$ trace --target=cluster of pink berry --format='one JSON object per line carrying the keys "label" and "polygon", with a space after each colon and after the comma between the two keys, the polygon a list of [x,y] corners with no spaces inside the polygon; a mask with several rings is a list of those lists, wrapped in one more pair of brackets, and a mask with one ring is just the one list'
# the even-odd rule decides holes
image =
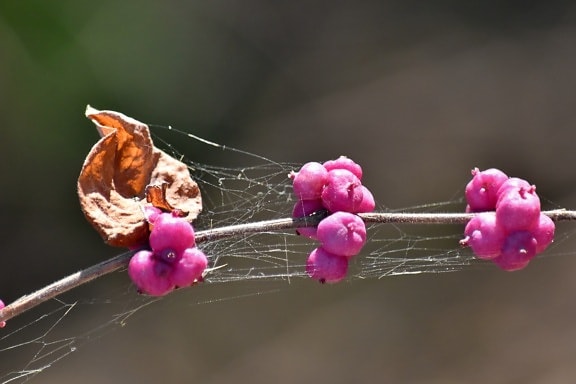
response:
{"label": "cluster of pink berry", "polygon": [[184,219],[170,213],[162,213],[156,208],[146,208],[147,219],[152,227],[149,239],[150,250],[141,250],[135,253],[129,262],[128,271],[130,277],[141,293],[156,296],[163,296],[176,288],[187,287],[201,280],[208,263],[206,255],[195,246],[195,239],[193,227]]}
{"label": "cluster of pink berry", "polygon": [[465,229],[465,237],[460,243],[471,248],[478,258],[492,261],[501,268],[508,271],[518,270],[523,268],[539,253],[545,250],[553,240],[555,228],[554,222],[547,216],[541,213],[540,200],[535,191],[536,187],[519,178],[510,178],[504,173],[497,169],[489,169],[481,172],[476,167],[472,172],[473,178],[466,187],[465,194],[468,204],[466,212],[480,212],[469,221]]}
{"label": "cluster of pink berry", "polygon": [[329,215],[318,224],[317,228],[309,227],[298,228],[297,233],[320,241],[320,246],[312,251],[307,260],[306,271],[310,277],[323,283],[334,283],[342,280],[346,276],[349,260],[360,252],[366,241],[366,230],[365,223],[354,213],[369,212],[374,211],[375,205],[373,194],[361,183],[362,175],[362,167],[347,157],[342,156],[336,160],[328,161],[323,164],[316,162],[307,163],[297,172],[291,172],[289,177],[293,179],[293,188],[298,200],[293,209],[293,218],[305,217],[319,211],[328,211]]}

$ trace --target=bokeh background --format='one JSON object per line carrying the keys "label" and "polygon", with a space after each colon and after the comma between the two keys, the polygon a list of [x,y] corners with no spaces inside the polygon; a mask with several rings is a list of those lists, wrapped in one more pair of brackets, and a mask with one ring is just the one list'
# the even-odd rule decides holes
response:
{"label": "bokeh background", "polygon": [[[81,215],[74,187],[83,158],[98,137],[83,113],[86,105],[121,111],[144,122],[168,125],[279,161],[300,163],[347,154],[364,166],[366,182],[382,206],[396,209],[452,199],[462,192],[472,167],[497,167],[537,184],[545,208],[576,207],[575,149],[576,128],[576,6],[570,1],[420,1],[416,0],[271,2],[257,0],[177,1],[0,1],[0,225],[0,296],[8,302],[65,275],[118,253],[104,245]],[[79,336],[81,347],[36,377],[34,382],[51,383],[303,382],[484,383],[567,383],[576,380],[576,240],[572,223],[558,224],[561,241],[523,272],[505,273],[489,266],[452,273],[362,280],[326,287],[307,281],[221,284],[187,291],[136,311],[122,327],[112,326],[84,337],[84,332],[110,320],[110,315],[136,308],[139,302],[125,275],[108,276],[84,287],[64,300],[79,305],[50,334],[54,339]],[[187,156],[201,163],[231,165],[227,153],[181,138],[176,142]],[[29,350],[2,351],[2,372],[18,369],[33,359],[40,343]],[[2,333],[14,331],[39,314],[12,321]],[[16,345],[18,334],[7,338]]]}

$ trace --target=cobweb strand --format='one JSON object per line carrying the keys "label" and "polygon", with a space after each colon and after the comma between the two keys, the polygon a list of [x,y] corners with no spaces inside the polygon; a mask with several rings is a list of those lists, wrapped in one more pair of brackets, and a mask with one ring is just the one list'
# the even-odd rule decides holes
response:
{"label": "cobweb strand", "polygon": [[[121,269],[126,268],[133,253],[126,252],[61,279],[31,294],[22,297],[0,311],[0,322],[9,320],[37,306],[70,290],[103,276]],[[292,218],[279,219],[227,226],[196,232],[196,242],[200,244],[225,238],[234,237],[244,237],[251,234],[281,231],[303,227],[314,227],[325,217],[327,213],[319,213],[310,216],[296,219]],[[436,224],[465,224],[473,217],[474,213],[363,213],[358,215],[367,223],[390,224],[419,224],[423,225]],[[576,211],[570,211],[561,209],[542,212],[555,221],[563,221],[576,220]]]}
{"label": "cobweb strand", "polygon": [[[202,284],[214,288],[217,283],[252,282],[266,286],[264,291],[251,284],[246,285],[250,296],[279,291],[267,289],[272,285],[286,285],[297,279],[306,280],[306,257],[317,244],[311,240],[296,234],[295,228],[317,225],[326,212],[299,219],[286,218],[296,202],[289,173],[298,170],[302,165],[273,161],[266,157],[219,144],[169,127],[151,126],[157,130],[170,131],[178,138],[169,142],[153,135],[155,143],[160,143],[163,150],[187,164],[202,193],[203,211],[195,221],[196,241],[211,261]],[[89,342],[122,326],[135,314],[147,306],[161,302],[165,299],[137,294],[124,275],[116,281],[112,274],[103,289],[108,292],[103,300],[99,298],[77,301],[75,297],[68,303],[64,293],[78,287],[74,294],[81,294],[85,283],[126,268],[134,252],[126,252],[73,274],[15,301],[0,311],[0,322],[19,316],[5,331],[0,339],[7,346],[0,351],[11,355],[1,360],[8,364],[8,372],[0,375],[0,383],[25,382],[77,350],[82,342]],[[475,214],[443,212],[460,212],[466,203],[460,186],[448,200],[395,209],[377,203],[379,213],[359,214],[367,224],[368,240],[361,254],[350,265],[348,281],[363,279],[381,279],[390,276],[453,272],[474,268],[483,268],[489,264],[475,258],[470,249],[461,248],[457,243],[462,237],[462,228]],[[186,137],[198,143],[227,153],[226,164],[235,164],[231,167],[201,163],[203,156],[195,156],[195,162],[171,144],[185,145],[181,139]],[[76,323],[75,315],[82,314],[86,305],[102,304],[100,316],[90,317],[88,326],[79,333],[65,322]],[[576,220],[576,211],[558,210],[543,212],[556,221]],[[18,369],[14,369],[16,353],[27,354],[29,347],[33,355]],[[235,285],[233,296],[218,297],[218,302],[246,296],[237,292]],[[572,232],[556,234],[556,245],[572,236]],[[109,295],[118,295],[122,298],[112,300]],[[193,149],[187,149],[186,153],[198,153]],[[186,296],[188,290],[177,290]],[[20,319],[27,324],[18,327]],[[177,292],[168,299],[179,297]],[[563,255],[553,251],[548,254]]]}

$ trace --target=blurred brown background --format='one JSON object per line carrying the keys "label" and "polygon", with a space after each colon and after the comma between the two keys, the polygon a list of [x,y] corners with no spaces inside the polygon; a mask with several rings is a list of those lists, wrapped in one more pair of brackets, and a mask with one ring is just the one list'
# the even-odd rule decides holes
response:
{"label": "blurred brown background", "polygon": [[[576,207],[575,154],[576,124],[576,8],[571,1],[343,1],[271,2],[255,0],[183,1],[5,1],[0,1],[0,212],[1,297],[8,302],[67,274],[118,253],[104,245],[82,217],[75,194],[75,181],[84,157],[96,139],[96,131],[82,115],[86,104],[120,111],[145,122],[173,126],[220,143],[248,150],[278,161],[299,162],[330,159],[345,153],[364,166],[365,180],[381,205],[394,209],[452,199],[462,191],[472,167],[496,167],[537,184],[545,208]],[[64,298],[69,303],[80,300],[72,314],[43,341],[80,335],[80,348],[35,378],[36,383],[167,383],[190,382],[216,383],[371,382],[412,383],[568,383],[576,381],[576,290],[573,223],[561,223],[559,240],[552,250],[520,273],[505,273],[488,266],[450,274],[410,276],[352,282],[326,287],[307,281],[208,285],[178,294],[137,311],[124,325],[83,336],[83,332],[141,304],[124,274],[103,278]],[[195,161],[230,165],[226,153],[182,139],[178,148]],[[33,344],[31,350],[2,351],[2,373],[22,367],[42,344]],[[12,321],[0,337],[31,320],[25,317]],[[18,334],[6,339],[15,345]]]}

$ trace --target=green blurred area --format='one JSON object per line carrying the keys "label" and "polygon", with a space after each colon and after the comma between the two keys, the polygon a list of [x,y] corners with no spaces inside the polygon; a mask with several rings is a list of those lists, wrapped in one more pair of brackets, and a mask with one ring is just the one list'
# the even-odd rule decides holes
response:
{"label": "green blurred area", "polygon": [[[496,167],[537,184],[545,208],[576,207],[576,183],[573,174],[576,113],[576,8],[571,1],[534,2],[390,1],[279,2],[226,0],[198,2],[170,1],[0,1],[0,212],[1,298],[10,301],[63,276],[118,253],[105,246],[83,218],[75,193],[77,174],[98,133],[84,116],[85,105],[120,111],[143,122],[171,126],[228,146],[238,147],[284,163],[326,160],[345,153],[363,165],[366,182],[381,205],[394,209],[459,198],[472,167]],[[521,273],[507,274],[491,268],[439,275],[402,277],[324,287],[307,282],[203,286],[197,293],[179,294],[131,318],[127,327],[89,343],[36,378],[37,382],[212,382],[314,382],[507,383],[567,383],[575,379],[576,327],[573,228],[565,222],[559,226],[560,240],[551,253],[558,257],[542,258]],[[195,162],[236,166],[225,153],[187,139],[168,137],[170,142]],[[81,298],[100,298],[121,289],[130,307],[136,300],[125,275],[95,281],[81,291]],[[95,308],[87,306],[74,321],[81,330]]]}

